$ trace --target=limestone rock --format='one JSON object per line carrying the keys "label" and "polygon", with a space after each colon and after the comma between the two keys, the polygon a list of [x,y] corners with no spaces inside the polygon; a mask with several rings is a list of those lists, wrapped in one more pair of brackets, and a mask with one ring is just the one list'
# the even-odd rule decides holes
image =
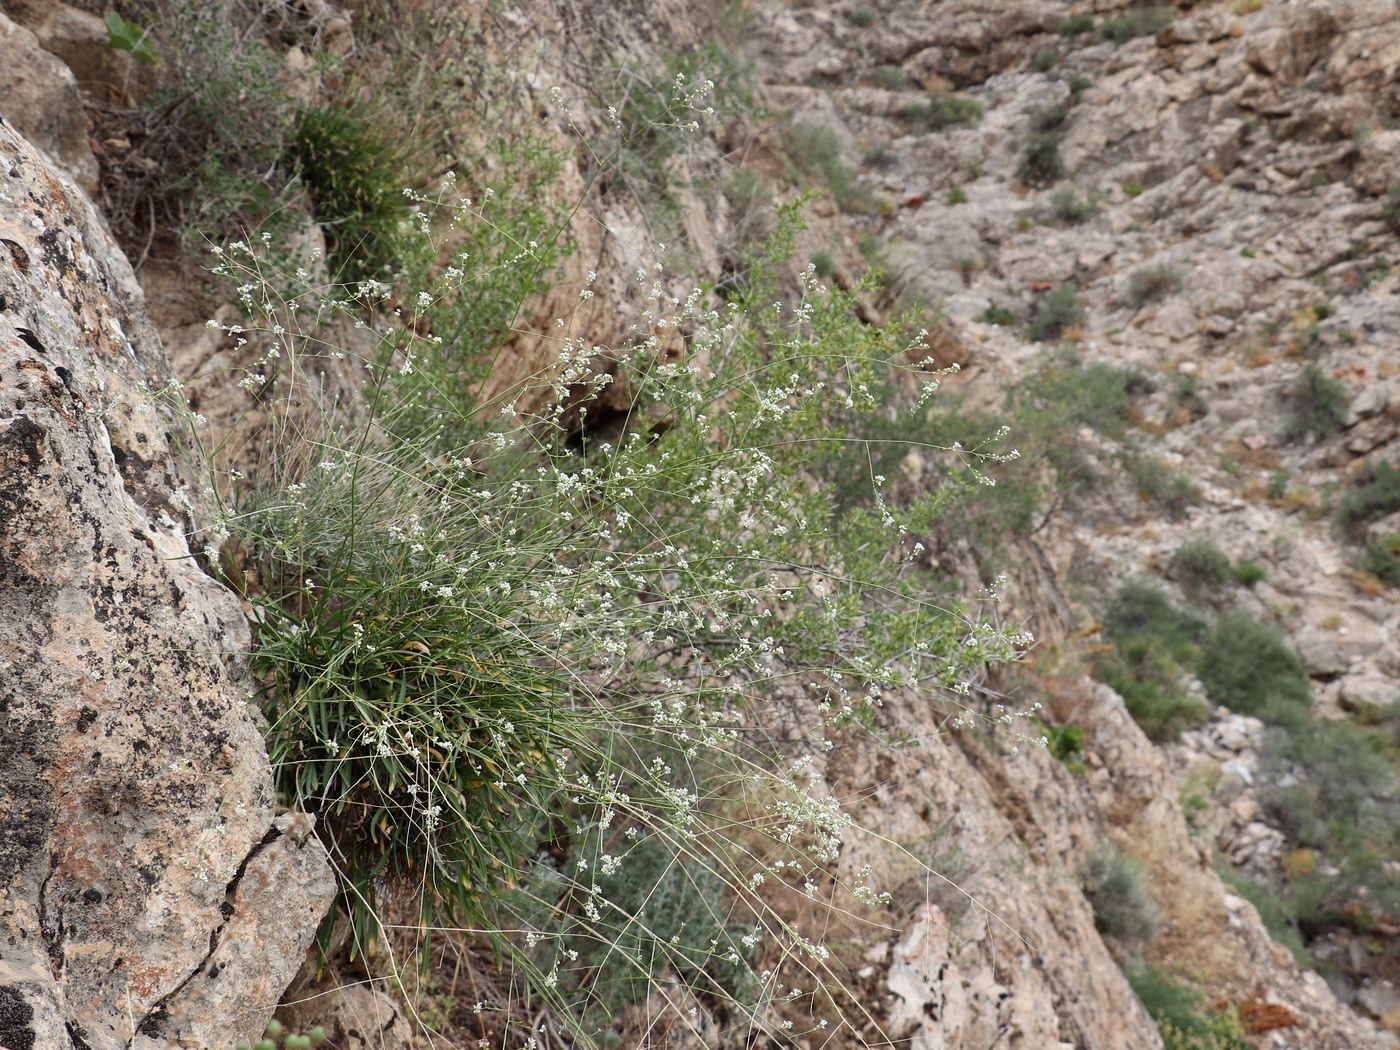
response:
{"label": "limestone rock", "polygon": [[18,25],[0,10],[0,115],[33,143],[44,150],[90,194],[97,187],[98,165],[88,141],[88,127],[77,82],[63,62],[42,48],[32,32]]}
{"label": "limestone rock", "polygon": [[0,939],[5,945],[0,988],[9,1045],[65,1046],[116,1047],[224,1044],[259,1030],[300,960],[334,888],[317,840],[274,822],[275,800],[266,753],[247,701],[250,687],[239,657],[250,640],[235,597],[196,567],[185,539],[186,520],[166,444],[170,424],[150,392],[168,379],[168,368],[130,268],[77,188],[5,122],[0,122],[0,708],[7,722],[0,743]]}

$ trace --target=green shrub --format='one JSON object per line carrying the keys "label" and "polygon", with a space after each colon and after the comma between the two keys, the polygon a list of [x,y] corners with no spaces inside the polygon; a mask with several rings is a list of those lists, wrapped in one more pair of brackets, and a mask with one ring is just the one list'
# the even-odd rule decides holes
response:
{"label": "green shrub", "polygon": [[1096,928],[1099,932],[1124,942],[1140,942],[1151,938],[1157,930],[1159,918],[1146,884],[1146,876],[1139,865],[1112,847],[1107,847],[1086,857],[1080,871],[1080,881],[1093,910]]}
{"label": "green shrub", "polygon": [[1400,185],[1392,188],[1387,192],[1381,211],[1382,219],[1392,232],[1400,233]]}
{"label": "green shrub", "polygon": [[1361,566],[1363,570],[1370,573],[1390,586],[1400,586],[1400,533],[1388,535],[1368,545],[1361,556]]}
{"label": "green shrub", "polygon": [[1291,902],[1283,897],[1276,888],[1264,882],[1254,880],[1223,865],[1219,870],[1220,877],[1235,894],[1250,902],[1257,910],[1264,925],[1273,940],[1289,949],[1297,961],[1309,966],[1311,961],[1298,927],[1297,919]]}
{"label": "green shrub", "polygon": [[1200,992],[1158,969],[1148,967],[1129,969],[1126,974],[1132,988],[1158,1027],[1165,1050],[1251,1050],[1238,1017],[1233,1011],[1224,1013],[1203,1013],[1200,1008],[1205,998]]}
{"label": "green shrub", "polygon": [[1375,737],[1346,722],[1312,722],[1305,731],[1271,733],[1262,756],[1265,782],[1264,800],[1270,813],[1295,840],[1309,847],[1332,848],[1339,841],[1369,841],[1376,844],[1394,844],[1400,835],[1394,822],[1397,814],[1395,771],[1388,759],[1380,752]]}
{"label": "green shrub", "polygon": [[1269,735],[1261,754],[1260,797],[1266,812],[1296,841],[1321,853],[1322,859],[1303,869],[1291,870],[1288,879],[1288,904],[1299,930],[1313,937],[1341,924],[1364,930],[1378,917],[1400,908],[1400,789],[1391,760],[1382,753],[1384,745],[1375,733],[1341,722],[1310,722],[1294,731],[1277,731]]}
{"label": "green shrub", "polygon": [[1173,517],[1179,517],[1199,498],[1199,491],[1194,481],[1187,475],[1170,467],[1158,458],[1129,450],[1123,454],[1123,464],[1133,481],[1139,496],[1156,504]]}
{"label": "green shrub", "polygon": [[1218,591],[1233,580],[1233,571],[1230,559],[1216,544],[1206,538],[1198,537],[1186,542],[1173,553],[1171,565],[1174,576],[1188,595],[1194,599],[1206,594]]}
{"label": "green shrub", "polygon": [[[748,283],[726,302],[669,300],[653,271],[641,275],[650,318],[666,315],[693,333],[707,370],[671,365],[650,321],[602,374],[587,342],[561,341],[559,359],[515,387],[496,392],[460,384],[469,357],[491,358],[501,343],[443,341],[422,319],[456,297],[472,299],[478,277],[508,271],[504,286],[533,290],[548,233],[510,227],[463,273],[461,254],[395,317],[387,308],[374,352],[354,363],[367,375],[363,405],[346,419],[305,416],[325,356],[326,316],[360,317],[361,304],[303,287],[295,310],[269,305],[270,262],[245,245],[221,252],[219,271],[244,292],[239,333],[255,333],[273,349],[246,376],[269,420],[265,457],[256,478],[209,474],[224,502],[205,556],[215,563],[236,538],[258,608],[253,666],[276,784],[286,800],[315,813],[343,884],[322,936],[348,917],[355,954],[373,951],[386,898],[412,895],[424,931],[454,924],[485,931],[523,984],[575,1017],[587,1011],[574,1000],[636,1002],[635,976],[721,997],[739,1014],[772,993],[729,930],[780,941],[795,931],[753,892],[752,875],[777,858],[816,880],[835,857],[844,820],[756,739],[731,729],[760,722],[775,674],[816,689],[810,743],[875,722],[879,689],[955,682],[1024,643],[974,619],[968,647],[968,610],[944,598],[929,602],[931,580],[904,552],[908,535],[929,535],[957,485],[933,483],[896,504],[867,472],[868,500],[833,515],[833,486],[815,485],[833,450],[851,447],[867,425],[902,435],[894,454],[909,454],[906,425],[873,392],[912,351],[900,328],[862,325],[850,294],[805,282],[788,312],[775,312],[798,238],[794,208],[783,209],[775,236],[747,262]],[[449,191],[443,204],[415,196],[431,229],[456,237],[491,220]],[[615,381],[628,410],[592,418],[590,396]],[[989,459],[969,444],[949,457],[957,469]],[[672,662],[678,652],[705,665],[694,675]],[[540,855],[576,857],[560,868]]]}
{"label": "green shrub", "polygon": [[945,205],[950,206],[954,206],[968,202],[968,196],[965,190],[961,187],[955,187],[949,190],[945,196],[944,201]]}
{"label": "green shrub", "polygon": [[1173,7],[1163,5],[1143,8],[1131,9],[1120,16],[1105,20],[1099,27],[1104,38],[1120,45],[1134,38],[1159,32],[1174,20],[1175,14]]}
{"label": "green shrub", "polygon": [[904,117],[923,129],[929,131],[939,131],[958,126],[969,127],[975,126],[981,118],[983,107],[977,100],[958,94],[950,93],[937,95],[924,104],[906,107],[901,113]]}
{"label": "green shrub", "polygon": [[397,182],[401,165],[394,150],[368,118],[337,105],[303,109],[296,118],[289,145],[291,167],[310,195],[315,219],[323,227],[332,277],[347,284],[382,275],[399,263],[399,223],[407,216],[401,187]]}
{"label": "green shrub", "polygon": [[1345,426],[1349,411],[1349,399],[1342,383],[1328,375],[1315,364],[1309,364],[1302,370],[1289,393],[1289,413],[1283,432],[1285,439],[1294,440],[1310,436],[1322,438],[1337,432]]}
{"label": "green shrub", "polygon": [[1059,152],[1059,146],[1064,135],[1057,131],[1038,131],[1031,133],[1023,159],[1018,168],[1018,177],[1028,186],[1047,186],[1064,177],[1066,170]]}
{"label": "green shrub", "polygon": [[1028,325],[1027,334],[1033,341],[1040,342],[1059,338],[1068,329],[1082,323],[1086,316],[1086,312],[1078,300],[1077,291],[1072,284],[1065,284],[1041,297]]}
{"label": "green shrub", "polygon": [[[287,175],[283,162],[297,107],[285,88],[281,56],[268,45],[241,5],[212,5],[182,0],[161,5],[159,23],[160,84],[147,101],[140,154],[159,165],[148,170],[125,164],[103,170],[107,207],[118,235],[138,252],[156,229],[142,225],[143,220],[178,230],[188,246],[240,236],[274,214],[284,222],[294,216],[277,213]],[[269,233],[280,235],[284,227],[263,225]],[[150,52],[151,36],[142,45]]]}
{"label": "green shrub", "polygon": [[1134,306],[1140,309],[1148,303],[1158,301],[1179,288],[1181,284],[1181,278],[1176,270],[1168,266],[1156,266],[1136,271],[1130,277],[1128,291],[1129,297]]}
{"label": "green shrub", "polygon": [[1069,78],[1067,82],[1070,94],[1070,102],[1074,104],[1078,103],[1085,92],[1094,86],[1094,81],[1089,76],[1079,73],[1073,73]]}
{"label": "green shrub", "polygon": [[911,78],[905,69],[897,65],[880,65],[871,70],[867,77],[869,81],[873,86],[887,90],[896,91],[906,90],[912,86]]}
{"label": "green shrub", "polygon": [[1045,725],[1042,729],[1042,736],[1049,752],[1072,772],[1083,772],[1083,750],[1084,732],[1082,728],[1066,724],[1053,726]]}
{"label": "green shrub", "polygon": [[1338,523],[1344,534],[1354,542],[1360,539],[1366,525],[1400,510],[1400,461],[1370,465],[1357,478],[1352,489],[1345,493],[1339,502],[1336,513]]}
{"label": "green shrub", "polygon": [[1148,736],[1158,742],[1176,739],[1181,732],[1206,721],[1206,706],[1186,689],[1186,680],[1199,658],[1200,645],[1208,630],[1207,623],[1175,606],[1161,586],[1144,580],[1130,580],[1120,588],[1104,614],[1104,631],[1114,650],[1095,659],[1094,675],[1121,695],[1130,714]]}
{"label": "green shrub", "polygon": [[1095,194],[1080,196],[1073,186],[1060,186],[1052,192],[1050,198],[1050,206],[1055,217],[1059,222],[1069,225],[1081,223],[1097,214],[1099,210],[1098,200]]}
{"label": "green shrub", "polygon": [[1018,319],[1014,311],[994,304],[988,306],[977,319],[983,323],[1001,326],[1008,326],[1017,323]]}
{"label": "green shrub", "polygon": [[787,126],[785,145],[789,156],[800,170],[809,176],[819,178],[830,192],[837,205],[842,211],[855,214],[867,214],[875,208],[874,196],[855,170],[841,159],[840,141],[828,126],[806,122],[797,122]]}
{"label": "green shrub", "polygon": [[1061,22],[1058,28],[1059,33],[1066,36],[1080,35],[1093,32],[1096,26],[1095,17],[1087,12],[1070,16]]}
{"label": "green shrub", "polygon": [[1233,569],[1233,575],[1236,581],[1243,586],[1252,587],[1266,578],[1267,572],[1264,567],[1252,561],[1244,560],[1236,564]]}
{"label": "green shrub", "polygon": [[882,169],[890,167],[896,159],[894,152],[885,144],[879,144],[868,151],[863,155],[862,162],[873,168]]}
{"label": "green shrub", "polygon": [[1230,611],[1221,615],[1202,645],[1199,674],[1212,700],[1240,713],[1252,715],[1272,723],[1295,726],[1307,717],[1311,702],[1311,689],[1302,661],[1277,630],[1258,622],[1243,611]]}
{"label": "green shrub", "polygon": [[1036,72],[1046,73],[1055,69],[1061,61],[1061,57],[1058,51],[1050,49],[1037,52],[1032,61],[1032,67]]}
{"label": "green shrub", "polygon": [[859,28],[868,28],[876,22],[878,16],[875,10],[867,8],[860,8],[846,12],[845,17],[850,24]]}

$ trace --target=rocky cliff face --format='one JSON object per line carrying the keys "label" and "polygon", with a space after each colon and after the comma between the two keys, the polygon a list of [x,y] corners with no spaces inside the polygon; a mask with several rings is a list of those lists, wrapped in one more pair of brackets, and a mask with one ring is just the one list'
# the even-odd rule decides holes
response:
{"label": "rocky cliff face", "polygon": [[5,799],[0,815],[0,1042],[9,1047],[227,1046],[260,1030],[295,971],[334,889],[324,853],[303,818],[277,817],[265,750],[248,704],[249,684],[239,664],[249,636],[236,600],[195,565],[185,540],[188,499],[177,483],[167,448],[172,423],[154,393],[171,379],[164,352],[144,312],[142,290],[81,191],[7,123],[0,120],[0,539],[0,706],[6,721],[0,753]]}
{"label": "rocky cliff face", "polygon": [[[1019,547],[1013,602],[1046,644],[1064,640],[1116,579],[1157,566],[1185,539],[1204,534],[1269,571],[1248,599],[1287,628],[1309,667],[1323,714],[1396,696],[1396,604],[1348,571],[1350,556],[1303,501],[1265,498],[1269,473],[1317,491],[1392,455],[1400,423],[1398,276],[1383,260],[1400,250],[1384,196],[1400,177],[1400,21],[1391,2],[1199,3],[1123,44],[1062,29],[1079,8],[1047,0],[809,5],[756,1],[745,7],[743,42],[763,104],[832,129],[836,151],[888,205],[851,217],[819,198],[811,246],[834,245],[838,278],[859,267],[858,238],[882,248],[899,294],[944,310],[949,357],[965,364],[957,392],[992,407],[1046,357],[1047,349],[988,317],[1029,318],[1048,291],[1072,282],[1085,310],[1072,335],[1081,360],[1135,367],[1162,380],[1141,412],[1155,455],[1196,479],[1202,498],[1178,519],[1144,510],[1132,483],[1118,474]],[[7,1045],[227,1045],[265,1018],[292,977],[331,888],[313,837],[273,809],[266,766],[233,653],[248,644],[237,606],[191,562],[162,420],[146,392],[170,372],[131,275],[76,189],[6,128],[0,239],[0,680],[10,733],[2,755],[11,796],[0,863],[7,945],[0,968],[0,1041]],[[824,776],[878,833],[855,841],[844,863],[872,867],[897,900],[890,933],[861,932],[860,986],[887,1035],[923,1048],[1161,1047],[1160,1036],[1123,976],[1123,950],[1099,932],[1079,874],[1084,858],[1112,842],[1151,873],[1162,923],[1144,950],[1250,1019],[1254,1045],[1305,1050],[1396,1046],[1366,1012],[1398,1025],[1382,987],[1357,977],[1347,1003],[1268,936],[1255,910],[1216,877],[1211,850],[1264,874],[1279,862],[1281,836],[1240,791],[1189,826],[1176,799],[1195,762],[1232,763],[1252,777],[1261,725],[1224,714],[1165,750],[1147,739],[1109,688],[1047,666],[1038,686],[1085,734],[1078,773],[1044,752],[953,735],[901,754],[854,745],[829,757]],[[654,64],[703,40],[737,10],[702,23],[688,5],[521,5],[507,11],[484,46],[500,57],[528,34],[539,106],[553,83],[579,88],[618,52]],[[572,276],[596,269],[617,300],[652,229],[634,195],[604,187],[594,217],[579,221]],[[1347,386],[1351,411],[1334,436],[1284,441],[1276,427],[1306,353]],[[792,192],[775,129],[734,120],[669,165],[673,183],[687,182],[733,151]],[[744,217],[685,189],[676,210],[693,276],[720,281]],[[61,95],[34,102],[12,121],[83,180],[92,158]],[[174,295],[160,312],[175,360],[206,362],[199,325]],[[624,335],[603,307],[566,311],[568,282],[539,316],[569,313],[574,333],[605,344]],[[933,93],[976,99],[981,119],[939,128],[912,111]],[[57,61],[0,15],[0,42],[24,71]],[[889,705],[898,728],[919,739],[937,736],[920,697]],[[1037,135],[1054,135],[1053,171],[1026,165]],[[525,340],[497,380],[537,367]],[[143,275],[158,295],[180,278],[167,263]],[[378,1000],[354,1039],[387,1030]],[[1074,438],[1108,462],[1100,436]],[[581,175],[566,172],[561,194],[581,189]],[[1165,274],[1150,290],[1135,275]]]}

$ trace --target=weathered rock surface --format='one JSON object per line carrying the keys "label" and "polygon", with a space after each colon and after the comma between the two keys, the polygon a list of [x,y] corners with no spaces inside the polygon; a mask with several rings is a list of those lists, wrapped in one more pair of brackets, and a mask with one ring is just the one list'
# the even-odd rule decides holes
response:
{"label": "weathered rock surface", "polygon": [[269,768],[238,655],[248,649],[248,632],[234,597],[196,567],[186,543],[181,497],[167,450],[169,421],[150,392],[167,381],[168,366],[131,271],[78,189],[7,123],[0,121],[0,706],[5,722],[0,748],[0,1043],[8,1047],[226,1046],[259,1030],[297,969],[334,888],[323,851],[302,818],[277,818]]}
{"label": "weathered rock surface", "polygon": [[49,153],[86,192],[92,193],[97,185],[98,165],[88,140],[88,126],[77,81],[65,63],[43,48],[33,32],[15,23],[0,10],[0,114],[31,141]]}

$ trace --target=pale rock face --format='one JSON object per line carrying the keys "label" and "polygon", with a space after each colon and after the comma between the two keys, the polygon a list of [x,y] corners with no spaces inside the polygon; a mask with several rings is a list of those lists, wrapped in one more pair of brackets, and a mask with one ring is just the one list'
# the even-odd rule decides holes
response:
{"label": "pale rock face", "polygon": [[59,58],[42,48],[33,32],[18,25],[0,10],[0,114],[34,144],[46,151],[88,193],[93,193],[97,187],[98,165],[88,141],[88,127],[77,82],[69,69]]}
{"label": "pale rock face", "polygon": [[95,1048],[224,1045],[259,1031],[295,972],[335,889],[325,856],[304,818],[275,818],[275,794],[241,659],[250,639],[236,599],[193,562],[166,438],[172,423],[150,392],[168,378],[168,366],[129,266],[78,189],[7,123],[0,121],[0,705],[6,728],[0,739],[0,944],[0,1002],[4,1045]]}

